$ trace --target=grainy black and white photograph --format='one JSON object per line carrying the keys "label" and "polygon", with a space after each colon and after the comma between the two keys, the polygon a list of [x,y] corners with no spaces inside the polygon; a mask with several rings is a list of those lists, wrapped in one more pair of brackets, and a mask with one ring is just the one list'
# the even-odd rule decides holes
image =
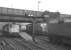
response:
{"label": "grainy black and white photograph", "polygon": [[69,0],[0,0],[0,50],[71,50],[71,1]]}

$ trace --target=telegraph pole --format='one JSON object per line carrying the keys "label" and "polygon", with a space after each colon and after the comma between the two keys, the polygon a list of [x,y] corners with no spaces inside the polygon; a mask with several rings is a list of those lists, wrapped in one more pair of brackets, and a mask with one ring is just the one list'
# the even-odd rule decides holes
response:
{"label": "telegraph pole", "polygon": [[38,5],[37,8],[39,12],[39,5],[41,2],[42,1],[38,1]]}

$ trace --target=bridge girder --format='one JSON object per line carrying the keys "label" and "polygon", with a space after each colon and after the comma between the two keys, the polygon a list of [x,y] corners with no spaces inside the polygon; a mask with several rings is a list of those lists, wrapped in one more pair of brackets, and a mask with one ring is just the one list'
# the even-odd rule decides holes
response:
{"label": "bridge girder", "polygon": [[0,14],[0,21],[2,22],[6,22],[4,21],[9,22],[29,22],[38,21],[36,22],[40,21],[41,22],[45,20],[44,17],[39,17],[27,16],[22,16],[14,15],[10,15]]}

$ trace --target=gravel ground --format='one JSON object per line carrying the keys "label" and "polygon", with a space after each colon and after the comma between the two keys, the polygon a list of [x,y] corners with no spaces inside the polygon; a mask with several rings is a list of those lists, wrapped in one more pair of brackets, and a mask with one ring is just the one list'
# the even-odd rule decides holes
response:
{"label": "gravel ground", "polygon": [[48,40],[49,42],[48,37],[41,36],[37,36],[39,37],[36,37],[36,40],[38,44],[50,50],[71,50],[71,46],[61,44],[61,45],[49,43]]}
{"label": "gravel ground", "polygon": [[47,42],[49,41],[48,38],[49,37],[39,36],[35,38],[37,43],[26,41],[25,39],[19,38],[8,38],[10,37],[6,38],[0,38],[0,50],[71,50],[71,47],[69,46],[60,45],[54,44]]}

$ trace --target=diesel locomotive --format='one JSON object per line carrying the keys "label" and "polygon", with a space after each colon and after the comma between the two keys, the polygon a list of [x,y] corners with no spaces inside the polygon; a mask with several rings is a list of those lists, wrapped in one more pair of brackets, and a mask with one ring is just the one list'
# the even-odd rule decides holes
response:
{"label": "diesel locomotive", "polygon": [[32,24],[30,23],[18,23],[8,22],[10,23],[6,22],[0,22],[0,36],[19,36],[19,33],[22,32],[27,32],[28,33],[29,31],[29,35],[31,31],[32,33],[31,29],[32,31],[32,26],[31,28]]}
{"label": "diesel locomotive", "polygon": [[41,23],[37,23],[35,29],[35,34],[36,34],[48,37],[49,42],[56,44],[66,44],[71,45],[71,22],[66,22],[62,20],[58,21],[54,23],[49,23],[51,22],[47,23],[48,22]]}

